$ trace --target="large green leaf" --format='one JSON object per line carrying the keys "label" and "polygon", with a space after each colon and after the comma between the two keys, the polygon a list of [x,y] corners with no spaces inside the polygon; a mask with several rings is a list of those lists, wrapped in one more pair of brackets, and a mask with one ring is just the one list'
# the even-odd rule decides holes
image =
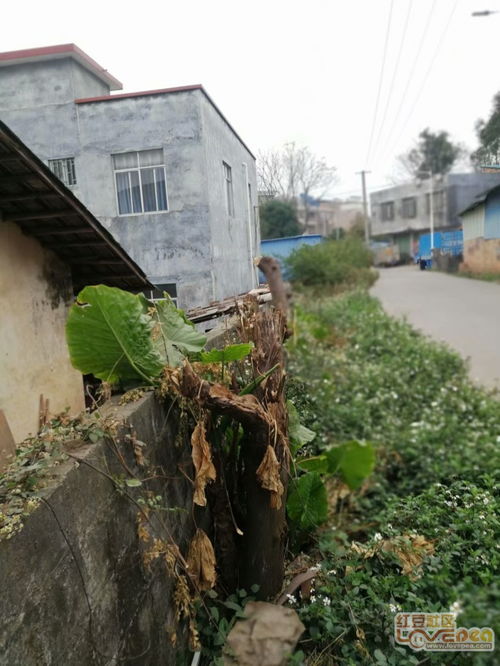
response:
{"label": "large green leaf", "polygon": [[324,455],[317,456],[300,458],[296,459],[296,466],[303,470],[323,474],[328,473],[328,458]]}
{"label": "large green leaf", "polygon": [[323,523],[327,517],[328,507],[327,492],[319,474],[315,472],[311,472],[299,477],[293,484],[287,500],[287,509],[289,517],[300,529],[309,529]]}
{"label": "large green leaf", "polygon": [[356,489],[360,487],[365,478],[369,476],[373,470],[375,463],[375,451],[373,446],[370,442],[350,441],[326,451],[325,454],[328,460],[328,473],[340,473],[344,480],[351,489]]}
{"label": "large green leaf", "polygon": [[171,299],[166,295],[165,299],[153,302],[142,299],[146,310],[157,324],[153,333],[155,347],[166,365],[173,366],[180,365],[187,354],[200,352],[206,342],[206,336],[198,331],[191,322],[187,320],[182,310],[177,309]]}
{"label": "large green leaf", "polygon": [[152,384],[163,368],[162,360],[153,345],[151,337],[152,319],[145,314],[141,300],[138,296],[119,289],[102,285],[85,287],[77,297],[77,302],[83,305],[76,304],[71,307],[66,324],[66,334],[72,365],[84,374],[91,374],[104,381],[115,383],[120,380],[127,381],[139,381],[143,383]]}
{"label": "large green leaf", "polygon": [[317,434],[300,423],[298,412],[293,402],[287,400],[287,405],[289,420],[289,435],[292,451],[294,454],[302,447],[313,440]]}
{"label": "large green leaf", "polygon": [[200,356],[200,360],[205,363],[226,363],[241,360],[249,354],[253,348],[253,342],[244,343],[229,345],[222,349],[214,349],[205,352],[201,352]]}

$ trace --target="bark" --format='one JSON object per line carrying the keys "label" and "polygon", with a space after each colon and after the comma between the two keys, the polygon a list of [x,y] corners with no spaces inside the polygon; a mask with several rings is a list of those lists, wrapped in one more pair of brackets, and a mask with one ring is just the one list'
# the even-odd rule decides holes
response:
{"label": "bark", "polygon": [[281,274],[279,262],[274,258],[265,256],[260,258],[258,265],[258,267],[264,274],[268,283],[272,296],[272,302],[275,308],[282,313],[285,318],[288,311],[288,296]]}

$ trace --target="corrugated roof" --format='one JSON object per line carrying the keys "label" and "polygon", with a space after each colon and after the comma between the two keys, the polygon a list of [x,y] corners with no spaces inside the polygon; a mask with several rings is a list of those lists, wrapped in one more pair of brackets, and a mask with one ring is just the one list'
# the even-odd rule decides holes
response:
{"label": "corrugated roof", "polygon": [[0,66],[6,66],[69,57],[74,59],[108,85],[109,85],[111,90],[120,90],[124,87],[121,82],[113,76],[105,69],[73,43],[34,48],[0,53]]}
{"label": "corrugated roof", "polygon": [[23,232],[34,237],[45,247],[55,252],[57,256],[71,267],[75,292],[79,291],[83,286],[102,283],[132,291],[138,291],[152,287],[141,268],[133,261],[113,237],[72,193],[50,170],[5,124],[0,121],[0,208],[1,222],[13,222],[22,228]]}
{"label": "corrugated roof", "polygon": [[500,190],[500,184],[486,190],[475,197],[472,203],[459,213],[459,217],[473,210],[483,203],[485,203],[488,196],[495,191]]}

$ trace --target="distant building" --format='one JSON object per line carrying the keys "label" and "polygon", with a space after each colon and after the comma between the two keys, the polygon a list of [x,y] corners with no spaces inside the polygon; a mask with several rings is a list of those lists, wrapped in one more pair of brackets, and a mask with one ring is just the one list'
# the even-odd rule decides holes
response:
{"label": "distant building", "polygon": [[146,273],[152,283],[178,297],[179,306],[186,308],[202,305],[249,290],[258,283],[253,260],[258,253],[260,238],[258,226],[255,158],[201,85],[196,85],[123,94],[110,94],[122,88],[122,84],[74,44],[55,46],[0,54],[0,116],[97,217]]}
{"label": "distant building", "polygon": [[478,273],[500,273],[500,186],[497,186],[477,197],[460,215],[463,227],[463,235],[464,245],[462,270]]}
{"label": "distant building", "polygon": [[332,235],[341,230],[348,231],[352,226],[357,217],[363,214],[363,207],[361,197],[352,197],[346,200],[336,199],[331,200],[319,199],[312,199],[308,209],[308,220],[305,219],[306,213],[303,201],[299,199],[298,209],[299,221],[304,226],[306,234],[320,234],[325,237]]}
{"label": "distant building", "polygon": [[500,183],[500,174],[467,173],[463,174],[450,173],[444,176],[434,176],[432,183],[430,179],[403,184],[373,192],[370,196],[371,212],[371,236],[380,239],[388,239],[399,246],[401,257],[412,257],[417,254],[419,234],[429,232],[431,207],[430,199],[432,190],[434,217],[434,231],[460,229],[461,223],[459,213],[471,203],[477,195],[486,189]]}
{"label": "distant building", "polygon": [[65,336],[66,317],[75,295],[84,285],[100,283],[136,292],[152,290],[152,286],[142,271],[98,221],[41,161],[0,121],[0,458],[0,466],[13,451],[13,444],[38,431],[40,403],[54,415],[69,407],[71,415],[84,409],[84,391],[82,375],[71,366]]}

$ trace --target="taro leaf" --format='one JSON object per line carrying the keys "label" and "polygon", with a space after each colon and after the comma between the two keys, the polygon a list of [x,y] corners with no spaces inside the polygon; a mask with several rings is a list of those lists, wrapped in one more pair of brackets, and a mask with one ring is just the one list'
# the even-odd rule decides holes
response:
{"label": "taro leaf", "polygon": [[296,464],[300,469],[311,472],[317,472],[321,474],[324,474],[328,472],[328,460],[325,455],[316,456],[296,459]]}
{"label": "taro leaf", "polygon": [[365,478],[369,476],[373,470],[375,463],[375,453],[373,445],[369,442],[351,441],[329,450],[325,452],[328,462],[328,472],[332,474],[340,473],[344,480],[351,489],[356,489],[360,487]]}
{"label": "taro leaf", "polygon": [[206,430],[204,424],[200,420],[197,424],[191,436],[192,450],[192,457],[195,470],[195,487],[193,500],[195,504],[202,506],[206,506],[207,502],[205,494],[205,487],[207,483],[216,479],[216,470],[212,460],[210,445],[206,437]]}
{"label": "taro leaf", "polygon": [[203,530],[198,528],[189,546],[187,560],[189,573],[196,584],[197,588],[201,590],[208,590],[214,587],[216,580],[216,573],[215,569],[216,561],[214,550],[211,541]]}
{"label": "taro leaf", "polygon": [[315,472],[311,472],[302,476],[294,483],[287,502],[287,509],[289,517],[300,529],[309,529],[323,523],[327,517],[328,507],[327,492],[319,474]]}
{"label": "taro leaf", "polygon": [[164,299],[152,302],[142,297],[144,308],[151,316],[156,325],[153,331],[153,338],[155,347],[166,365],[174,367],[180,365],[187,354],[200,352],[206,342],[206,336],[198,331],[190,321],[186,319],[183,311],[176,308],[170,297],[166,294]]}
{"label": "taro leaf", "polygon": [[256,472],[256,475],[261,487],[269,491],[271,495],[270,502],[271,508],[280,509],[282,505],[281,498],[284,492],[284,488],[280,476],[280,464],[277,459],[274,448],[268,444],[266,451]]}
{"label": "taro leaf", "polygon": [[84,374],[91,374],[104,381],[115,383],[119,381],[138,381],[148,384],[154,384],[154,379],[159,376],[163,366],[162,360],[152,344],[151,333],[153,323],[151,319],[144,311],[141,300],[138,296],[114,287],[100,285],[86,287],[78,294],[77,301],[85,306],[74,304],[70,310],[66,325],[66,336],[71,361],[74,367]]}
{"label": "taro leaf", "polygon": [[298,412],[293,402],[287,400],[287,405],[289,420],[289,434],[292,451],[294,454],[302,447],[313,440],[317,434],[303,425],[301,425]]}
{"label": "taro leaf", "polygon": [[200,357],[201,362],[206,363],[226,363],[241,360],[249,354],[254,346],[252,342],[244,343],[231,345],[219,350],[215,349],[205,352],[201,352]]}

